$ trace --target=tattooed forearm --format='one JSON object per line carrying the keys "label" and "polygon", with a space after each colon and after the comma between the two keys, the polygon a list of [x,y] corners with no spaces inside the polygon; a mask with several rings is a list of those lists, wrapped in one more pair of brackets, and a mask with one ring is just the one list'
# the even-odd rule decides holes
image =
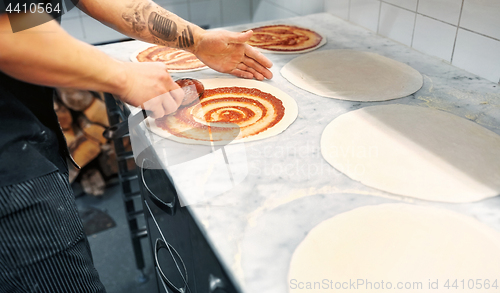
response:
{"label": "tattooed forearm", "polygon": [[160,45],[181,48],[189,51],[194,49],[197,38],[197,33],[200,28],[195,25],[184,20],[178,16],[162,8],[150,0],[121,0],[129,3],[124,5],[124,10],[121,16],[126,26],[122,31],[126,33],[131,32],[134,37],[144,41]]}
{"label": "tattooed forearm", "polygon": [[189,26],[189,24],[186,29],[184,29],[182,33],[178,38],[178,44],[179,48],[188,48],[195,44],[194,43],[193,34]]}
{"label": "tattooed forearm", "polygon": [[169,42],[174,41],[177,37],[177,27],[176,23],[169,19],[153,11],[149,16],[148,23],[148,27],[151,34],[159,38]]}
{"label": "tattooed forearm", "polygon": [[146,24],[142,15],[143,9],[142,5],[140,4],[139,4],[134,7],[128,7],[132,8],[131,11],[125,12],[122,13],[122,17],[126,22],[131,24],[132,26],[132,30],[137,33],[141,32],[145,29],[146,25]]}

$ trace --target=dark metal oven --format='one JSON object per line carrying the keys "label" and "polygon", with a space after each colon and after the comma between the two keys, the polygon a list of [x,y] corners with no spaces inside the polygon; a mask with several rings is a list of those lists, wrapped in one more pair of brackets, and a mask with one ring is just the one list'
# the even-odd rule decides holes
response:
{"label": "dark metal oven", "polygon": [[139,177],[149,238],[154,256],[159,292],[193,293],[197,292],[208,293],[239,292],[230,280],[227,273],[210,246],[200,228],[191,214],[188,207],[181,206],[177,193],[166,171],[153,159],[155,156],[153,148],[149,147],[142,152],[143,156],[139,155],[136,160],[140,168]]}

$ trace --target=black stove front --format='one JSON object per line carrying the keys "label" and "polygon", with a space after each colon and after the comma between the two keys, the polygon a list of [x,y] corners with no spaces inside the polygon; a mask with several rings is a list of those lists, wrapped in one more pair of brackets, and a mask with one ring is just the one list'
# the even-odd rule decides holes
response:
{"label": "black stove front", "polygon": [[235,287],[205,238],[202,232],[187,207],[181,207],[176,191],[165,170],[156,165],[152,160],[144,158],[140,166],[140,185],[149,237],[154,257],[159,292],[190,293],[226,293],[240,292]]}

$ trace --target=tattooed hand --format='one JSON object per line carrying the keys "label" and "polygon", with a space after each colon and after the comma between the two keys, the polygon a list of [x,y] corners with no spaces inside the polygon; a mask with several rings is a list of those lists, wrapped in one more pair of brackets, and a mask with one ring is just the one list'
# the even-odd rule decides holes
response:
{"label": "tattooed hand", "polygon": [[220,72],[227,73],[243,78],[263,80],[264,78],[271,79],[273,75],[269,69],[273,66],[272,62],[261,53],[254,48],[244,42],[249,40],[253,33],[251,30],[244,33],[238,33],[226,31],[204,31],[194,45],[193,53],[203,62],[210,67]]}

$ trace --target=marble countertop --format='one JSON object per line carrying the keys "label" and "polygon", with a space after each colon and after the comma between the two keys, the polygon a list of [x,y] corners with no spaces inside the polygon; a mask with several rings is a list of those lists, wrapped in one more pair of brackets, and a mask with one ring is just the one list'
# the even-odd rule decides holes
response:
{"label": "marble countertop", "polygon": [[[399,103],[438,109],[466,118],[500,134],[500,86],[405,46],[325,13],[296,18],[230,27],[229,30],[240,31],[264,24],[286,23],[308,27],[323,33],[329,42],[318,50],[337,49],[350,49],[374,52],[410,65],[423,74],[424,84],[420,90],[411,96],[390,101],[365,103],[335,100],[314,95],[298,88],[286,81],[279,72],[284,65],[298,55],[266,54],[275,63],[273,68],[274,78],[266,82],[284,91],[297,101],[299,112],[296,121],[282,134],[268,139],[237,145],[228,153],[243,154],[241,166],[231,179],[232,184],[227,185],[227,178],[210,177],[212,186],[205,185],[206,190],[213,188],[215,192],[202,201],[194,202],[189,207],[219,257],[243,292],[287,292],[287,281],[288,267],[294,250],[312,228],[321,222],[338,214],[361,206],[400,202],[423,206],[432,206],[452,210],[475,218],[500,232],[500,196],[474,203],[456,204],[428,202],[395,195],[371,188],[352,180],[332,167],[322,158],[319,143],[323,129],[334,119],[340,115],[367,106]],[[133,41],[102,46],[98,48],[117,59],[127,61],[132,53],[143,47],[144,43]],[[180,192],[188,195],[190,187],[182,182],[189,175],[180,165],[167,168]],[[227,76],[208,69],[192,73],[172,74],[174,78],[189,77],[201,79]],[[172,142],[151,135],[158,153],[162,153]],[[207,171],[199,170],[200,174]]]}

